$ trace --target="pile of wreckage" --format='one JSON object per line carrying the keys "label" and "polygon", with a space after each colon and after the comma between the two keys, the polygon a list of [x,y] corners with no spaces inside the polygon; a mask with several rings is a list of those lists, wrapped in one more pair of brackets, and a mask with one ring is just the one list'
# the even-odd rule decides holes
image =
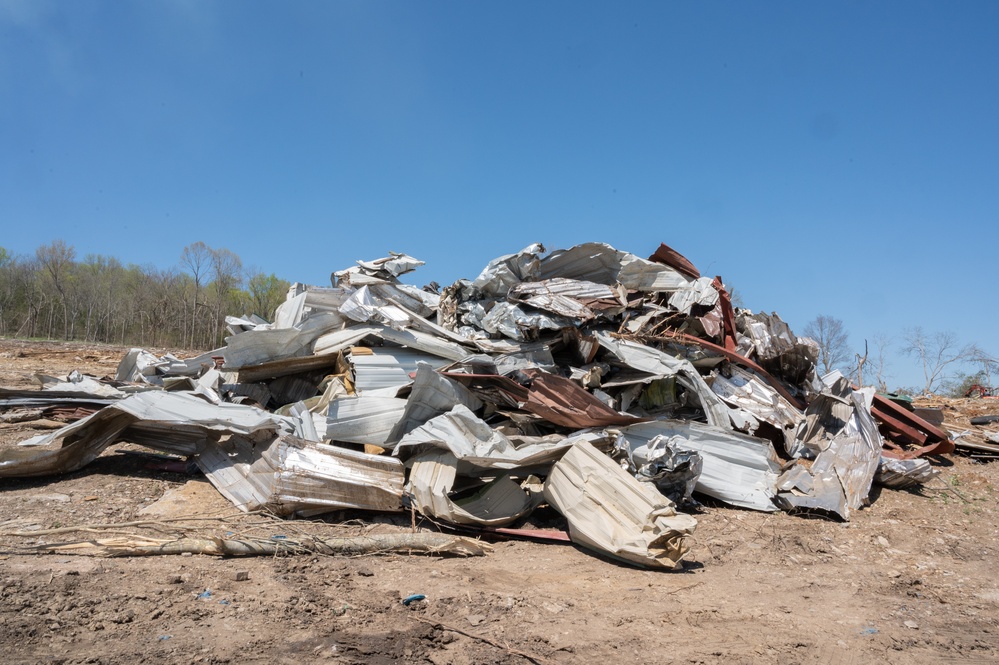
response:
{"label": "pile of wreckage", "polygon": [[544,502],[564,516],[572,542],[641,566],[671,568],[682,558],[697,521],[680,510],[708,497],[734,507],[764,511],[806,511],[847,519],[867,502],[873,480],[896,487],[923,482],[937,474],[922,455],[948,453],[955,446],[947,433],[867,388],[855,388],[842,374],[816,376],[816,342],[795,336],[779,316],[734,309],[720,278],[703,277],[688,260],[664,244],[647,260],[597,242],[548,253],[539,243],[491,261],[476,279],[418,288],[398,280],[424,263],[401,253],[333,273],[331,288],[294,284],[272,324],[254,316],[227,319],[232,334],[225,347],[188,360],[133,349],[122,361],[114,381],[74,375],[35,391],[4,390],[0,395],[0,409],[60,409],[87,415],[56,431],[30,439],[0,457],[0,477],[40,476],[77,470],[120,441],[192,459],[217,489],[242,510],[266,510],[281,516],[312,516],[336,510],[400,511],[414,509],[434,522],[484,532],[505,532]]}

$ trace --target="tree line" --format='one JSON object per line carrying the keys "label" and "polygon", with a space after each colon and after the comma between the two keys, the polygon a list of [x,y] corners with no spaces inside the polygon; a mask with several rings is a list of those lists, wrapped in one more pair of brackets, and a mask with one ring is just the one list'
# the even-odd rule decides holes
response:
{"label": "tree line", "polygon": [[226,335],[225,316],[239,312],[272,320],[275,308],[284,300],[290,283],[273,275],[245,269],[239,256],[226,248],[213,248],[200,241],[184,247],[176,267],[164,270],[152,266],[124,265],[115,257],[93,254],[78,259],[74,248],[60,239],[37,248],[33,256],[17,256],[0,247],[0,336],[73,340],[153,347],[161,346],[205,350],[220,347]]}
{"label": "tree line", "polygon": [[963,397],[972,386],[993,387],[993,381],[999,380],[999,359],[974,342],[961,344],[955,333],[947,331],[929,332],[918,326],[905,330],[897,340],[881,334],[873,338],[873,347],[865,340],[863,354],[851,352],[848,340],[849,336],[842,321],[832,316],[819,315],[804,327],[803,335],[814,340],[819,348],[818,368],[823,374],[839,368],[858,385],[869,385],[888,392],[888,381],[892,379],[890,355],[894,352],[910,359],[922,371],[923,385],[895,387],[894,392],[913,394],[941,393],[956,397]]}

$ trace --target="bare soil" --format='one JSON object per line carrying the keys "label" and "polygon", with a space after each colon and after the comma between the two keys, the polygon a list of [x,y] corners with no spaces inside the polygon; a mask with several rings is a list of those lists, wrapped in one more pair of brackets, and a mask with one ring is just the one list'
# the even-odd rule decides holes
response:
{"label": "bare soil", "polygon": [[[33,553],[26,548],[39,544],[139,533],[152,536],[249,534],[271,536],[409,530],[410,515],[333,515],[322,521],[281,521],[260,515],[240,515],[200,477],[161,469],[160,460],[131,445],[119,445],[79,472],[58,477],[0,481],[0,641],[6,663],[384,663],[400,661],[437,664],[506,663],[825,663],[993,663],[999,661],[999,604],[997,496],[999,465],[956,456],[943,460],[942,476],[921,491],[874,490],[871,504],[847,523],[738,510],[711,503],[700,512],[695,542],[681,570],[668,573],[644,571],[613,563],[572,545],[497,541],[487,556],[466,559],[400,555],[227,559],[196,555],[123,558]],[[33,372],[62,376],[74,369],[97,376],[112,374],[126,348],[0,340],[0,386],[29,388]],[[999,401],[946,400],[948,427],[966,427],[967,414],[999,413]],[[40,431],[30,423],[0,424],[0,446],[8,447]],[[144,520],[151,525],[20,536],[9,533]],[[402,604],[410,594],[424,594],[426,599]],[[211,519],[175,521],[193,515]]]}

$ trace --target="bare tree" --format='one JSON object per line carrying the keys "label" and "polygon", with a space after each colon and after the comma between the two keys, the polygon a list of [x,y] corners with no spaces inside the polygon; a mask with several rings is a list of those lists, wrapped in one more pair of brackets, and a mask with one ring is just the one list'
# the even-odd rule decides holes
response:
{"label": "bare tree", "polygon": [[244,279],[242,262],[238,255],[227,249],[222,248],[211,250],[211,263],[215,301],[214,306],[214,328],[212,332],[212,338],[209,342],[213,347],[221,344],[225,334],[224,319],[231,306],[238,303],[239,295],[238,291]]}
{"label": "bare tree", "polygon": [[887,380],[892,377],[888,372],[888,353],[892,343],[892,339],[880,333],[875,335],[873,339],[877,354],[872,363],[872,369],[876,386],[880,391],[887,392]]}
{"label": "bare tree", "polygon": [[187,348],[197,348],[196,338],[198,314],[197,310],[198,300],[203,282],[211,266],[213,250],[201,240],[183,248],[180,263],[190,271],[194,279],[194,290],[191,303],[189,336],[186,342]]}
{"label": "bare tree", "polygon": [[841,320],[830,316],[820,315],[817,318],[807,324],[804,329],[804,334],[815,341],[819,349],[819,356],[818,360],[824,374],[841,367],[851,356],[848,346],[848,335]]}
{"label": "bare tree", "polygon": [[948,370],[956,364],[972,361],[979,350],[975,345],[960,346],[954,332],[939,332],[932,334],[925,333],[919,326],[906,330],[903,337],[902,353],[917,360],[921,365],[925,381],[923,389],[924,393],[931,393],[941,388],[952,377]]}
{"label": "bare tree", "polygon": [[[63,333],[64,339],[69,339],[69,321],[67,291],[69,276],[75,257],[75,249],[60,238],[47,245],[40,246],[36,250],[36,257],[44,271],[51,280],[59,295],[63,311]],[[48,335],[51,337],[51,315]]]}
{"label": "bare tree", "polygon": [[987,387],[993,387],[993,380],[999,372],[999,357],[993,356],[980,347],[974,346],[973,357],[969,360],[980,367],[979,373]]}

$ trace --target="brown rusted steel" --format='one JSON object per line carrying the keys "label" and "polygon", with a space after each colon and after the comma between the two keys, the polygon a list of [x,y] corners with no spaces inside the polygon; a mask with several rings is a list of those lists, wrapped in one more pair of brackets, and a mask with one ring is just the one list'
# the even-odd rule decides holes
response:
{"label": "brown rusted steel", "polygon": [[722,316],[722,334],[723,346],[730,351],[734,351],[737,347],[736,340],[736,329],[734,317],[734,311],[730,296],[724,286],[720,276],[716,276],[712,284],[719,294],[719,305]]}
{"label": "brown rusted steel", "polygon": [[700,274],[696,267],[684,256],[664,243],[661,243],[660,247],[649,257],[649,260],[669,266],[681,273],[695,279],[699,278]]}
{"label": "brown rusted steel", "polygon": [[899,434],[894,439],[903,438],[901,442],[920,446],[918,449],[902,451],[885,451],[886,456],[905,459],[925,455],[948,454],[954,451],[955,445],[947,433],[920,417],[889,400],[876,394],[872,406],[872,415],[881,423]]}

